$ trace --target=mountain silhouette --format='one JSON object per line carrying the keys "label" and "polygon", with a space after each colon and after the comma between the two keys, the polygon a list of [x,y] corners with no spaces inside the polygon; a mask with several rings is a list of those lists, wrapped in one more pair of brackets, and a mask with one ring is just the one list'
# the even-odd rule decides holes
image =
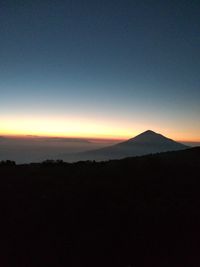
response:
{"label": "mountain silhouette", "polygon": [[140,134],[135,137],[123,142],[107,147],[95,150],[88,151],[84,152],[74,155],[74,160],[95,160],[100,161],[114,159],[119,159],[127,157],[138,156],[163,152],[172,151],[182,150],[188,148],[188,146],[184,145],[166,137],[151,130],[148,130]]}

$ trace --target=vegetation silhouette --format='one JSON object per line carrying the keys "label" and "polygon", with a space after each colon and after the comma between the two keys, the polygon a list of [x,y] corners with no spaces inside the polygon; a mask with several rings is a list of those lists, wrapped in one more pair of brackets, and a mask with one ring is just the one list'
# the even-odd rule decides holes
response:
{"label": "vegetation silhouette", "polygon": [[27,165],[17,165],[8,161],[0,164],[1,235],[1,247],[0,252],[1,266],[90,266],[146,266],[150,267],[171,266],[200,266],[199,254],[200,232],[200,147],[180,151],[102,162],[86,161],[88,162],[66,163],[60,160],[56,161],[48,160],[40,164],[34,163]]}
{"label": "vegetation silhouette", "polygon": [[0,166],[12,166],[16,165],[15,161],[7,160],[3,161],[0,161]]}

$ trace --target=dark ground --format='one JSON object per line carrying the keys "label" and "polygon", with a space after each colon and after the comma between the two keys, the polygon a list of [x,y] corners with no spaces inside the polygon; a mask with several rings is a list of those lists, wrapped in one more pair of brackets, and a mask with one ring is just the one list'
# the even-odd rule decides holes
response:
{"label": "dark ground", "polygon": [[59,162],[46,162],[42,164],[16,165],[10,162],[0,164],[0,193],[1,223],[0,238],[0,266],[4,267],[11,266],[29,267],[48,266],[89,266],[100,267],[104,266],[167,267],[200,266],[200,147],[182,151],[165,153],[155,155],[101,163],[89,162],[82,162],[71,164]]}

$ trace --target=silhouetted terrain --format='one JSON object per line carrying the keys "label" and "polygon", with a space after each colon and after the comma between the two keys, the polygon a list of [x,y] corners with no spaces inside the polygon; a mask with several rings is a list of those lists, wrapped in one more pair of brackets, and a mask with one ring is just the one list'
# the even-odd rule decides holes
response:
{"label": "silhouetted terrain", "polygon": [[98,161],[114,159],[121,159],[127,157],[139,156],[154,153],[180,150],[188,148],[186,145],[179,143],[160,134],[154,132],[150,130],[148,130],[140,134],[135,137],[123,142],[107,147],[80,153],[76,154],[68,155],[62,155],[61,157],[66,160],[75,160],[73,161],[82,160],[96,160]]}
{"label": "silhouetted terrain", "polygon": [[200,147],[185,150],[105,162],[80,162],[71,164],[60,161],[47,161],[41,164],[16,165],[11,161],[0,163],[0,169],[1,206],[0,261],[1,266],[30,266],[114,266],[157,267],[200,266],[199,248],[200,236]]}
{"label": "silhouetted terrain", "polygon": [[[81,152],[88,150],[97,149],[115,143],[111,140],[105,140],[72,138],[44,137],[34,136],[12,137],[8,136],[6,137],[0,136],[0,161],[8,159],[15,161],[19,164],[35,162],[39,162],[43,161],[48,158],[55,159],[60,158],[59,154],[69,153],[69,154]],[[69,158],[66,160],[70,160],[70,156]]]}

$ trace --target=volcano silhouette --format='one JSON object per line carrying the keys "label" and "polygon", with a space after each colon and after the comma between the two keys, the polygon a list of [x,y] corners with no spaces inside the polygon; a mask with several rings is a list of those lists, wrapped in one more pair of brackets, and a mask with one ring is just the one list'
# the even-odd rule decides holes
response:
{"label": "volcano silhouette", "polygon": [[127,157],[139,156],[169,151],[174,151],[186,149],[189,147],[166,137],[151,130],[148,130],[140,134],[135,137],[123,142],[107,147],[95,150],[88,151],[80,153],[75,156],[75,160],[95,160],[100,161],[114,159],[121,159]]}

